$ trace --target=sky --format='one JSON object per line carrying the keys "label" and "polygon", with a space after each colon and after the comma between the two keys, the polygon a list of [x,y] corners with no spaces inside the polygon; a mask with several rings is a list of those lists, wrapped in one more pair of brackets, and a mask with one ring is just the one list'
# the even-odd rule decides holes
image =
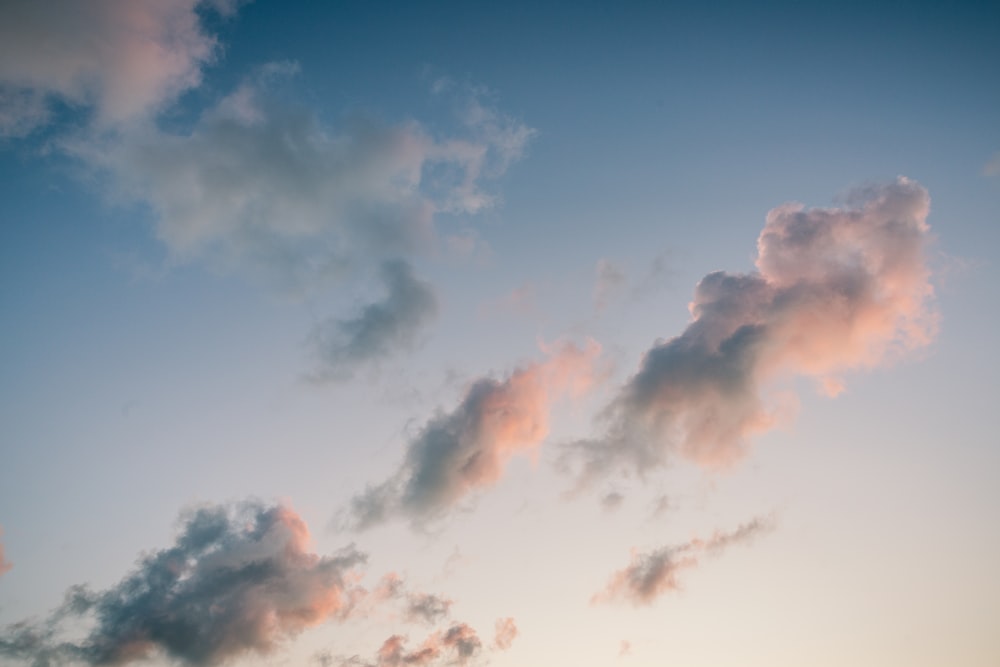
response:
{"label": "sky", "polygon": [[382,667],[451,665],[993,667],[1000,663],[1000,448],[996,445],[1000,258],[1000,11],[991,3],[521,3],[223,0],[3,0],[0,15],[0,666],[76,665]]}

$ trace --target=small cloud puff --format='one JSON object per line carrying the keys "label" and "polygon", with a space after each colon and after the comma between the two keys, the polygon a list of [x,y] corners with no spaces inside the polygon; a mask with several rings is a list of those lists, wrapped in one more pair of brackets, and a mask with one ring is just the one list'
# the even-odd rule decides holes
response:
{"label": "small cloud puff", "polygon": [[547,436],[550,405],[559,395],[582,393],[595,381],[595,362],[601,348],[591,340],[584,348],[567,343],[551,349],[549,360],[518,369],[502,381],[484,378],[473,383],[458,406],[451,412],[438,414],[427,422],[417,436],[408,444],[404,461],[397,472],[385,482],[368,488],[352,500],[350,514],[357,527],[364,528],[400,514],[418,523],[439,516],[476,491],[493,485],[501,478],[508,462],[515,454],[533,452]]}

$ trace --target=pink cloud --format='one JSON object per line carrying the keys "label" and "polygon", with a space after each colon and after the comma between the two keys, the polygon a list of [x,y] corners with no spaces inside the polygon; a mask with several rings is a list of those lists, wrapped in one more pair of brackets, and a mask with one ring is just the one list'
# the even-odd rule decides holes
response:
{"label": "pink cloud", "polygon": [[519,633],[514,619],[510,617],[505,618],[497,619],[495,626],[495,633],[494,646],[500,650],[508,650]]}
{"label": "pink cloud", "polygon": [[450,413],[441,414],[431,419],[409,445],[404,464],[392,478],[354,498],[351,509],[359,526],[370,525],[394,513],[401,513],[419,521],[440,514],[471,494],[494,485],[502,476],[511,457],[534,453],[548,435],[551,404],[561,396],[577,396],[586,391],[598,377],[595,366],[601,347],[591,340],[583,348],[568,343],[545,347],[549,359],[517,369],[502,381],[486,378],[471,384],[459,406]]}
{"label": "pink cloud", "polygon": [[216,40],[204,31],[197,11],[208,5],[223,13],[232,13],[236,3],[204,2],[197,0],[162,0],[155,2],[133,2],[129,0],[99,0],[83,3],[72,0],[54,0],[47,2],[14,2],[5,8],[5,20],[0,26],[0,86],[9,92],[0,96],[0,101],[33,99],[32,105],[21,104],[16,108],[0,109],[0,118],[7,118],[7,129],[19,135],[48,120],[45,96],[94,109],[97,122],[103,125],[135,121],[155,114],[184,91],[200,85],[203,67],[215,57]]}
{"label": "pink cloud", "polygon": [[678,337],[656,343],[645,355],[638,371],[626,384],[605,414],[610,423],[605,437],[576,443],[567,460],[582,460],[582,482],[625,463],[641,472],[664,464],[673,452],[704,466],[729,466],[745,455],[749,438],[787,420],[797,404],[793,394],[779,388],[795,375],[813,379],[822,393],[832,397],[844,390],[843,374],[888,364],[931,342],[938,324],[931,303],[933,292],[925,254],[930,235],[926,221],[930,200],[925,189],[902,176],[894,182],[854,192],[852,207],[808,210],[799,204],[787,204],[771,210],[757,242],[756,272],[744,274],[710,273],[697,285],[690,307],[692,321]]}

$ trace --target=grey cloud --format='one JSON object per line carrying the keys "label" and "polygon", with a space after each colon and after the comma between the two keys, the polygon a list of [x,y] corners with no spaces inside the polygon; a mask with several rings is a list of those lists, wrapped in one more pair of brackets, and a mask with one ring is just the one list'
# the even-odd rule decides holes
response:
{"label": "grey cloud", "polygon": [[190,131],[170,132],[150,125],[108,137],[86,137],[64,143],[65,148],[106,175],[116,198],[147,205],[154,215],[157,234],[176,261],[204,260],[223,267],[259,270],[288,289],[299,290],[339,277],[370,262],[426,251],[439,242],[433,221],[441,213],[472,214],[494,205],[497,199],[485,189],[485,183],[503,170],[512,158],[506,127],[523,127],[513,119],[459,125],[451,136],[435,137],[416,121],[389,125],[361,114],[345,120],[339,128],[327,126],[311,109],[295,104],[291,83],[298,67],[293,63],[271,63],[203,113]]}
{"label": "grey cloud", "polygon": [[795,203],[772,209],[758,241],[757,271],[749,274],[710,273],[697,285],[691,305],[692,321],[680,335],[657,343],[647,351],[637,371],[603,413],[604,435],[567,446],[560,463],[575,472],[581,485],[625,466],[640,474],[665,464],[674,453],[705,466],[728,466],[745,455],[748,438],[786,419],[791,408],[772,388],[795,375],[814,379],[825,394],[834,395],[842,389],[841,374],[888,363],[931,341],[937,327],[925,250],[929,237],[927,191],[902,176],[893,183],[865,188],[854,193],[852,206],[839,209],[807,209]]}
{"label": "grey cloud", "polygon": [[420,593],[408,595],[404,616],[407,620],[433,624],[447,617],[449,613],[452,601],[433,594]]}
{"label": "grey cloud", "polygon": [[321,370],[313,375],[318,380],[349,378],[360,364],[376,362],[401,349],[411,348],[419,331],[437,313],[437,299],[431,286],[415,277],[409,264],[401,260],[392,260],[382,264],[381,272],[387,291],[385,298],[364,307],[355,317],[348,319],[330,319],[317,326],[310,338],[310,343],[321,364]]}
{"label": "grey cloud", "polygon": [[[0,634],[0,656],[37,666],[76,663],[91,665],[125,664],[161,654],[186,665],[215,665],[247,653],[265,654],[310,626],[344,615],[349,610],[350,592],[343,575],[366,560],[351,547],[334,556],[320,556],[308,551],[309,531],[300,517],[287,507],[245,503],[236,507],[204,507],[188,514],[174,546],[143,557],[133,572],[107,591],[72,590],[67,602],[42,623],[14,625]],[[90,619],[92,627],[81,641],[60,641],[56,639],[68,616]]]}
{"label": "grey cloud", "polygon": [[598,603],[622,600],[628,601],[636,605],[649,605],[663,593],[680,589],[678,575],[681,570],[696,567],[703,554],[717,555],[732,545],[751,541],[757,536],[772,529],[773,521],[765,518],[756,518],[730,532],[715,532],[708,540],[695,539],[679,545],[667,546],[648,552],[634,555],[630,564],[624,569],[613,574],[604,590],[592,597],[592,603]]}

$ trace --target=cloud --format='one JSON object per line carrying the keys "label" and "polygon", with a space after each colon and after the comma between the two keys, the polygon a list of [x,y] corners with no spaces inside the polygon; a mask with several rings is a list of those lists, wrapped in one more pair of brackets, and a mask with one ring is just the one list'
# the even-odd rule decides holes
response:
{"label": "cloud", "polygon": [[194,0],[161,0],[157,2],[133,2],[129,0],[100,0],[83,3],[73,0],[15,0],[4,3],[0,25],[0,135],[22,136],[50,121],[52,102],[93,110],[93,120],[101,127],[134,122],[153,116],[184,92],[201,84],[202,68],[213,60],[217,50],[216,40],[204,31],[198,12],[208,7],[227,15],[235,11],[237,3]]}
{"label": "cloud", "polygon": [[656,343],[645,355],[638,370],[603,413],[608,429],[603,437],[574,443],[566,450],[562,463],[568,467],[577,466],[581,484],[624,465],[640,473],[662,465],[675,453],[704,466],[728,466],[745,455],[748,438],[781,422],[789,412],[788,401],[769,391],[781,381],[798,375],[813,379],[823,392],[833,396],[843,388],[842,373],[880,366],[930,342],[937,328],[925,250],[930,235],[926,221],[930,200],[925,189],[902,176],[894,182],[853,192],[851,207],[809,210],[796,203],[773,208],[759,237],[755,272],[745,274],[709,273],[697,286],[690,307],[692,321],[678,337]]}
{"label": "cloud", "polygon": [[983,167],[982,171],[984,176],[995,176],[1000,175],[1000,152],[996,152],[991,157]]}
{"label": "cloud", "polygon": [[773,524],[769,519],[756,518],[751,521],[741,525],[731,532],[717,532],[705,541],[697,538],[680,545],[663,547],[647,553],[634,554],[631,562],[625,569],[615,572],[611,577],[604,590],[594,595],[591,600],[592,604],[626,600],[637,606],[650,604],[662,594],[680,589],[678,574],[680,570],[696,567],[704,554],[718,555],[733,544],[749,542],[759,534],[771,530]]}
{"label": "cloud", "polygon": [[[5,555],[4,546],[2,542],[0,542],[0,576],[2,576],[7,572],[11,570],[13,566],[13,564],[6,560]],[[0,528],[0,537],[2,537],[2,528]]]}
{"label": "cloud", "polygon": [[[339,660],[341,667],[393,667],[414,666],[419,667],[432,664],[466,665],[481,652],[482,643],[474,629],[464,623],[456,623],[446,630],[433,633],[417,648],[411,651],[406,648],[409,638],[396,634],[385,640],[372,661],[366,660],[357,655]],[[327,654],[323,654],[320,660],[325,661]]]}
{"label": "cloud", "polygon": [[609,260],[602,258],[596,263],[596,276],[593,296],[595,309],[599,312],[604,311],[615,296],[619,293],[626,283],[626,275],[622,270]]}
{"label": "cloud", "polygon": [[388,291],[385,298],[365,306],[356,316],[348,319],[330,319],[317,326],[310,337],[310,343],[321,364],[321,370],[313,375],[316,380],[349,378],[359,364],[376,362],[389,356],[397,350],[412,347],[418,332],[437,313],[437,299],[431,286],[415,277],[411,266],[401,259],[383,262],[380,273]]}
{"label": "cloud", "polygon": [[404,616],[407,620],[433,624],[447,617],[453,601],[433,594],[420,593],[408,595],[407,604]]}
{"label": "cloud", "polygon": [[509,617],[505,618],[497,619],[495,626],[495,633],[494,646],[499,650],[506,650],[510,648],[514,640],[518,634],[518,630],[514,618]]}
{"label": "cloud", "polygon": [[472,493],[493,485],[500,479],[509,460],[516,454],[531,454],[548,435],[548,418],[551,402],[560,395],[582,393],[594,380],[594,365],[601,348],[591,340],[584,348],[566,343],[549,350],[550,359],[518,369],[502,381],[484,378],[472,383],[459,406],[450,412],[439,414],[429,420],[407,447],[404,462],[393,476],[352,499],[350,513],[357,527],[364,528],[396,515],[402,515],[418,523],[439,516]]}
{"label": "cloud", "polygon": [[475,214],[499,201],[483,187],[521,153],[511,147],[511,133],[526,142],[531,132],[509,117],[462,120],[449,136],[436,137],[414,120],[391,125],[370,116],[355,115],[334,128],[323,122],[312,109],[296,104],[291,85],[298,66],[288,62],[268,64],[203,113],[189,130],[171,131],[150,125],[124,133],[64,141],[65,149],[106,175],[115,197],[147,206],[152,211],[157,235],[177,262],[201,260],[226,269],[256,269],[290,290],[302,290],[377,262],[427,251],[439,243],[433,220],[440,214]]}
{"label": "cloud", "polygon": [[[186,665],[216,665],[247,653],[267,654],[308,627],[345,615],[349,608],[350,592],[344,576],[366,559],[351,547],[333,556],[320,556],[309,551],[310,535],[305,522],[290,508],[249,502],[233,507],[211,506],[187,513],[175,545],[143,557],[135,570],[110,589],[95,594],[82,588],[72,589],[65,604],[42,624],[16,624],[0,635],[0,656],[40,665],[70,662],[92,665],[123,664],[162,655]],[[84,639],[77,641],[55,641],[66,617],[88,615],[94,623]]]}

